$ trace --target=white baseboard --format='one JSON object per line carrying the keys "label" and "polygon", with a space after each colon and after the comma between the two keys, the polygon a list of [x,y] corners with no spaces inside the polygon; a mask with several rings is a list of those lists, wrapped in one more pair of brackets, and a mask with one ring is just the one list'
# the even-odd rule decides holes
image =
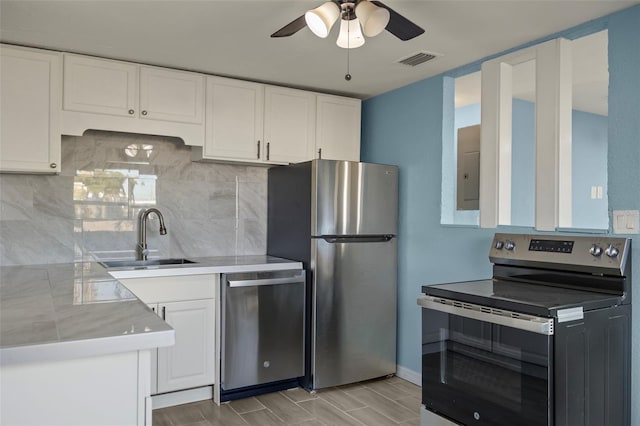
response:
{"label": "white baseboard", "polygon": [[415,384],[421,387],[422,381],[422,377],[420,373],[414,371],[404,367],[397,365],[396,368],[396,376],[403,379]]}
{"label": "white baseboard", "polygon": [[213,395],[212,386],[206,386],[204,387],[191,389],[180,391],[154,395],[152,397],[152,405],[153,409],[157,409],[194,402],[210,399],[212,399]]}

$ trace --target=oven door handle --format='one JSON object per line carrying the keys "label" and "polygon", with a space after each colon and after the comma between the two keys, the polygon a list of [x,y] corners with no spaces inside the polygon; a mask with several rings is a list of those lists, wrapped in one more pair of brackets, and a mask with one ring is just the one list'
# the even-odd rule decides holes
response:
{"label": "oven door handle", "polygon": [[435,297],[424,294],[418,298],[417,302],[421,307],[476,320],[546,335],[554,335],[554,323],[553,318],[545,318],[504,310],[452,300],[440,297]]}

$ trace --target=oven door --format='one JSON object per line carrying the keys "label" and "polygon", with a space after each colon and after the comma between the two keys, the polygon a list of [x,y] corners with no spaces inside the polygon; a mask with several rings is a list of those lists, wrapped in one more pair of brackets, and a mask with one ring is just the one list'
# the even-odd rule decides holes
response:
{"label": "oven door", "polygon": [[517,426],[552,425],[552,400],[553,320],[505,311],[424,295],[418,301],[422,308],[422,401],[426,409],[465,425]]}

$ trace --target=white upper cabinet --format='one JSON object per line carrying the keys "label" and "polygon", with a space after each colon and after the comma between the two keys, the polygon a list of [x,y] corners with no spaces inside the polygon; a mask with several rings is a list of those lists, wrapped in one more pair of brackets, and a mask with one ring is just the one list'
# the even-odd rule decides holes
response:
{"label": "white upper cabinet", "polygon": [[[159,135],[180,138],[193,148],[193,159],[265,164],[289,164],[320,158],[359,161],[361,104],[360,100],[183,71],[87,56],[20,48],[2,45],[2,158],[0,162],[0,171],[60,172],[60,134],[81,136],[88,129]],[[19,135],[21,143],[9,143]]]}
{"label": "white upper cabinet", "polygon": [[316,158],[339,160],[360,161],[361,116],[361,101],[357,99],[326,95],[317,95],[317,102]]}
{"label": "white upper cabinet", "polygon": [[314,93],[300,90],[271,86],[266,86],[265,91],[265,115],[264,128],[265,156],[267,161],[279,163],[294,163],[306,161],[312,159],[315,143],[316,109],[316,97]]}
{"label": "white upper cabinet", "polygon": [[0,118],[0,172],[35,173],[59,173],[61,141],[59,124],[61,75],[61,55],[55,52],[0,45],[0,91],[1,95]]}
{"label": "white upper cabinet", "polygon": [[102,59],[64,54],[64,87],[63,108],[66,110],[125,116],[135,116],[138,110],[138,98],[137,93],[138,65]]}
{"label": "white upper cabinet", "polygon": [[204,110],[204,76],[196,74],[153,67],[141,66],[140,71],[140,114],[143,118],[199,124],[203,122]]}
{"label": "white upper cabinet", "polygon": [[64,79],[62,129],[63,134],[80,135],[87,129],[94,129],[165,135],[181,137],[188,145],[202,146],[204,142],[205,77],[201,74],[71,54],[64,54]]}
{"label": "white upper cabinet", "polygon": [[315,141],[315,120],[316,106],[315,93],[225,78],[208,77],[207,85],[206,143],[203,150],[196,151],[193,159],[205,159],[274,164],[284,164],[312,160]]}
{"label": "white upper cabinet", "polygon": [[204,115],[204,77],[198,74],[96,58],[66,54],[64,66],[64,110],[88,112],[188,123],[201,123]]}
{"label": "white upper cabinet", "polygon": [[206,134],[203,157],[236,160],[261,161],[263,157],[261,142],[263,130],[264,102],[264,85],[245,81],[215,77],[207,77],[207,101]]}

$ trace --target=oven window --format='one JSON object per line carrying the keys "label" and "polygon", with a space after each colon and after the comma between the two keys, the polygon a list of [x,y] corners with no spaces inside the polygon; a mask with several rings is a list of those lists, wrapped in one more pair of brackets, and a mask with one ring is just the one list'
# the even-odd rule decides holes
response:
{"label": "oven window", "polygon": [[518,329],[480,321],[429,309],[423,309],[423,334],[422,357],[423,402],[427,408],[463,424],[505,426],[547,425],[549,417],[550,380],[549,356],[552,352],[552,337]]}

